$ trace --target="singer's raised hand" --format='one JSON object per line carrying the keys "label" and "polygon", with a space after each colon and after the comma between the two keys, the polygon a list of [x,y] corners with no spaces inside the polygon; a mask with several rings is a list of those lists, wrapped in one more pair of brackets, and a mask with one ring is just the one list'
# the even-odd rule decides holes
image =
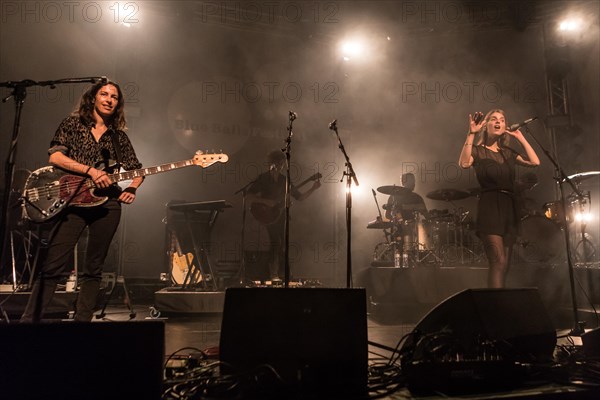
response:
{"label": "singer's raised hand", "polygon": [[481,130],[485,123],[484,118],[484,116],[482,112],[475,112],[474,115],[469,114],[469,133],[475,134],[479,132]]}

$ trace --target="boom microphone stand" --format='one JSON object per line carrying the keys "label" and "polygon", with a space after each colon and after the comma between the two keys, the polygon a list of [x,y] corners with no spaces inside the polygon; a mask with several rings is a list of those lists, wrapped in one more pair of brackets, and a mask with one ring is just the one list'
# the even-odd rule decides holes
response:
{"label": "boom microphone stand", "polygon": [[585,332],[584,328],[585,322],[579,320],[577,300],[576,298],[574,276],[574,267],[572,262],[570,236],[566,213],[565,194],[563,184],[568,183],[579,198],[584,198],[581,192],[573,182],[564,172],[558,161],[554,159],[550,153],[538,140],[535,136],[531,134],[527,125],[525,129],[530,135],[546,155],[555,168],[555,179],[558,185],[561,199],[561,218],[564,228],[564,235],[570,284],[570,289],[573,312],[574,325],[569,335],[572,336],[579,336]]}
{"label": "boom microphone stand", "polygon": [[13,96],[15,103],[15,114],[11,142],[10,140],[9,150],[6,162],[5,174],[4,178],[5,184],[5,188],[2,201],[2,213],[0,217],[0,248],[0,272],[3,272],[4,261],[2,258],[6,253],[6,239],[8,231],[8,215],[10,190],[13,185],[15,160],[17,152],[17,147],[20,130],[20,124],[22,111],[27,94],[27,88],[33,86],[49,86],[53,89],[59,84],[108,82],[107,77],[89,77],[87,78],[70,78],[57,80],[43,81],[37,81],[29,80],[0,82],[0,87],[12,88],[12,93],[1,101],[5,103]]}
{"label": "boom microphone stand", "polygon": [[346,170],[343,174],[340,182],[343,182],[345,176],[346,178],[346,217],[347,239],[347,287],[352,288],[352,270],[351,247],[351,219],[352,197],[352,190],[351,192],[352,181],[354,181],[355,185],[359,187],[359,184],[354,170],[347,154],[340,138],[337,128],[337,120],[335,120],[329,124],[329,129],[335,131],[338,141],[338,146],[342,152],[345,158],[345,162]]}

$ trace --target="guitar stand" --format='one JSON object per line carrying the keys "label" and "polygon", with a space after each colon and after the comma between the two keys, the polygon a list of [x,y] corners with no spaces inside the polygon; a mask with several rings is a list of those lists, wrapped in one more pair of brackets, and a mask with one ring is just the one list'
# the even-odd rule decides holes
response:
{"label": "guitar stand", "polygon": [[123,276],[117,276],[116,281],[114,285],[111,289],[105,302],[99,314],[96,315],[96,319],[103,319],[106,315],[105,310],[107,306],[110,301],[113,294],[117,288],[119,284],[122,286],[124,293],[124,303],[128,308],[130,313],[129,314],[130,320],[135,318],[136,314],[133,309],[131,300],[129,294],[125,279]]}

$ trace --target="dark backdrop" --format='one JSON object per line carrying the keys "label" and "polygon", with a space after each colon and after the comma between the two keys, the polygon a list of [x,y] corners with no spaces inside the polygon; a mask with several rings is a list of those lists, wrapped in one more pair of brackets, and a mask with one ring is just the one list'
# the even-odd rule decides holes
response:
{"label": "dark backdrop", "polygon": [[[375,245],[384,239],[381,231],[365,228],[378,214],[371,190],[383,185],[399,184],[402,172],[415,172],[418,192],[423,195],[441,188],[467,189],[478,186],[472,171],[458,169],[456,162],[467,131],[467,114],[499,107],[507,111],[510,124],[538,115],[530,130],[545,147],[558,152],[567,174],[599,170],[598,2],[590,1],[504,2],[421,1],[417,2],[212,2],[190,1],[78,2],[70,6],[60,2],[2,1],[0,36],[0,81],[31,79],[38,81],[71,77],[106,76],[120,83],[126,92],[129,135],[144,166],[191,158],[196,150],[223,152],[229,155],[229,162],[203,170],[194,167],[147,178],[134,205],[126,209],[110,260],[129,277],[156,278],[165,270],[165,204],[171,200],[200,201],[224,199],[234,206],[220,215],[213,233],[212,253],[215,261],[239,261],[242,220],[241,197],[233,193],[266,169],[265,156],[270,150],[284,147],[289,110],[297,112],[292,143],[292,177],[296,183],[318,172],[323,173],[322,188],[306,201],[293,204],[291,226],[292,274],[297,277],[317,279],[333,285],[345,285],[346,261],[345,197],[342,176],[344,161],[329,123],[337,118],[339,133],[357,173],[360,185],[354,197],[352,246],[355,272],[368,267]],[[34,87],[29,90],[22,117],[16,164],[20,175],[46,164],[48,143],[59,122],[73,109],[86,85],[64,85],[55,89]],[[547,64],[562,66],[569,85],[570,124],[556,136],[542,124],[548,114]],[[543,203],[557,199],[552,166],[535,144],[543,164],[536,171],[540,183],[528,193],[540,211]],[[7,151],[14,115],[12,100],[0,105],[0,128],[3,162]],[[583,15],[584,30],[573,37],[553,33],[557,20],[570,13]],[[338,43],[352,37],[362,37],[368,54],[343,61]],[[452,204],[426,198],[427,208],[475,211],[476,199],[472,197]],[[265,233],[249,221],[246,237],[251,246],[264,247]],[[570,50],[546,57],[545,49],[561,44]],[[598,179],[589,181],[594,203],[598,204]],[[388,197],[379,193],[376,198],[382,205]],[[10,92],[3,87],[0,93],[5,98]],[[597,219],[591,233],[597,237]]]}

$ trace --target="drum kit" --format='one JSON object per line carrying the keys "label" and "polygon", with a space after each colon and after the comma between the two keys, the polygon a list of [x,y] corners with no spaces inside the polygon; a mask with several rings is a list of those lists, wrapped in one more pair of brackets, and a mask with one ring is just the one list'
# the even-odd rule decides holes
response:
{"label": "drum kit", "polygon": [[[586,190],[586,183],[589,183],[591,178],[599,178],[600,176],[600,171],[589,171],[568,176],[567,178],[572,181],[577,189],[567,196],[563,207],[562,199],[545,203],[543,207],[545,219],[553,222],[557,230],[570,229],[569,235],[571,247],[574,251],[575,262],[587,266],[598,262],[598,255],[597,248],[591,235],[586,231],[588,222],[592,219],[591,209],[591,190]],[[595,185],[598,189],[598,179],[596,179]]]}
{"label": "drum kit", "polygon": [[[485,261],[480,246],[474,246],[473,224],[468,211],[455,207],[450,211],[446,209],[433,209],[427,212],[422,198],[411,190],[400,186],[380,186],[377,190],[380,193],[400,198],[401,202],[389,202],[384,208],[389,219],[384,220],[381,215],[367,225],[367,229],[383,229],[386,241],[376,245],[374,250],[372,266],[381,267],[413,267],[424,264],[445,265],[460,263],[475,263]],[[452,204],[456,201],[465,199],[474,195],[466,191],[451,189],[441,189],[427,193],[427,198]]]}
{"label": "drum kit", "polygon": [[[440,189],[428,193],[426,197],[432,200],[449,203],[452,208],[425,210],[422,198],[411,190],[400,186],[391,185],[378,187],[377,192],[401,198],[403,203],[388,202],[385,220],[381,215],[367,225],[367,229],[382,229],[386,240],[376,245],[371,265],[375,267],[411,267],[430,264],[438,265],[487,264],[482,244],[475,234],[475,226],[472,216],[462,207],[456,207],[454,202],[481,195],[480,188],[464,190],[450,189]],[[522,201],[520,213],[520,229],[513,255],[518,261],[526,263],[549,263],[565,261],[564,229],[570,229],[570,240],[576,262],[587,265],[598,260],[597,248],[592,237],[586,230],[591,208],[590,191],[584,191],[583,182],[594,177],[600,177],[600,171],[590,171],[569,176],[579,190],[566,197],[565,208],[560,201],[545,202],[541,213],[533,200],[522,195],[537,184],[537,177],[526,175],[516,182]]]}

